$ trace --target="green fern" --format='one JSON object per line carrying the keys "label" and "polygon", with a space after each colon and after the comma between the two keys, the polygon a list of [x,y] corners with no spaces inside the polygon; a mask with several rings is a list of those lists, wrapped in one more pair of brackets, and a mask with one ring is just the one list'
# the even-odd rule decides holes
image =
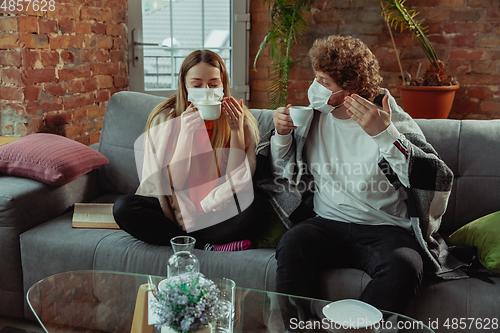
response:
{"label": "green fern", "polygon": [[307,23],[303,17],[304,10],[310,10],[310,6],[316,0],[264,0],[264,2],[269,2],[271,13],[271,27],[261,44],[254,61],[254,71],[256,67],[257,60],[263,50],[269,45],[271,57],[272,67],[271,72],[270,99],[266,106],[271,109],[286,105],[289,78],[292,65],[298,61],[291,60],[291,47],[298,42],[298,37],[307,29]]}
{"label": "green fern", "polygon": [[415,20],[415,17],[419,14],[414,10],[407,10],[404,6],[405,0],[376,0],[382,3],[383,6],[382,13],[386,15],[386,19],[393,28],[397,29],[399,27],[403,31],[408,28],[421,47],[432,66],[439,67],[438,63],[439,59],[436,54],[433,47],[426,36],[428,31],[427,27],[422,27],[420,23]]}

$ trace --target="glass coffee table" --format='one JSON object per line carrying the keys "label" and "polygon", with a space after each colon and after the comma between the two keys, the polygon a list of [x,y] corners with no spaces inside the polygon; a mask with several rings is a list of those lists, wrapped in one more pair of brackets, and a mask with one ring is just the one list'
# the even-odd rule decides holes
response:
{"label": "glass coffee table", "polygon": [[[43,279],[32,286],[27,293],[28,304],[45,332],[56,333],[79,332],[93,333],[110,332],[119,333],[130,332],[139,288],[151,280],[155,286],[166,277],[104,271],[74,271],[59,274]],[[235,299],[234,332],[277,332],[335,332],[335,326],[322,315],[321,309],[330,302],[237,287]],[[378,327],[380,333],[410,332],[417,333],[427,333],[434,332],[422,323],[408,317],[394,313],[382,311],[383,318]],[[316,320],[303,320],[306,311],[311,311],[317,315]],[[154,328],[153,332],[161,332]]]}

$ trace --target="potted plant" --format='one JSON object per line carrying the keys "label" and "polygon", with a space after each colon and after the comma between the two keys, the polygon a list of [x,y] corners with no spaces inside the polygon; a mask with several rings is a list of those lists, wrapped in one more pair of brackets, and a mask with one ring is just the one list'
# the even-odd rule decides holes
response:
{"label": "potted plant", "polygon": [[271,17],[271,24],[270,29],[261,44],[254,61],[254,69],[256,69],[257,59],[266,46],[270,45],[271,60],[272,64],[271,73],[270,98],[267,107],[271,109],[286,105],[287,93],[291,67],[294,62],[290,57],[292,45],[297,43],[297,38],[307,29],[307,23],[303,17],[303,12],[309,9],[316,0],[263,0],[269,2]]}
{"label": "potted plant", "polygon": [[[414,20],[417,13],[413,10],[407,10],[404,6],[405,0],[378,0],[381,4],[384,16],[387,23],[400,68],[403,80],[402,95],[403,109],[414,118],[440,118],[447,119],[454,100],[455,93],[459,86],[455,79],[446,75],[445,65],[438,57],[435,52],[433,47],[426,36],[426,29],[422,27],[420,23]],[[413,36],[418,42],[429,61],[429,66],[422,77],[418,77],[420,70],[420,65],[415,78],[411,78],[410,74],[404,75],[392,33],[390,29],[391,26],[395,28],[400,27],[402,31],[406,29],[410,30]]]}
{"label": "potted plant", "polygon": [[[443,63],[437,56],[431,44],[425,35],[426,29],[419,23],[415,21],[416,11],[408,10],[404,7],[405,0],[375,0],[381,2],[382,12],[388,25],[396,55],[398,54],[397,49],[392,36],[391,27],[395,28],[399,26],[402,30],[409,29],[422,48],[430,63],[429,67],[422,78],[418,77],[419,71],[414,79],[404,73],[398,56],[397,57],[403,79],[402,96],[404,110],[415,118],[447,118],[450,111],[456,91],[459,87],[457,82],[452,77],[447,77]],[[287,92],[290,69],[293,62],[290,56],[290,51],[293,43],[297,43],[298,38],[306,28],[307,24],[302,15],[317,0],[263,0],[269,3],[271,15],[271,26],[262,43],[254,61],[254,68],[261,52],[269,43],[270,47],[272,67],[269,108],[274,109],[280,106],[286,105]]]}
{"label": "potted plant", "polygon": [[154,312],[159,318],[156,326],[161,328],[163,332],[188,333],[210,333],[212,324],[222,315],[224,307],[222,303],[219,299],[219,290],[213,281],[207,279],[200,273],[186,273],[169,278],[161,282],[158,287],[158,290],[154,293],[155,297],[152,306]]}

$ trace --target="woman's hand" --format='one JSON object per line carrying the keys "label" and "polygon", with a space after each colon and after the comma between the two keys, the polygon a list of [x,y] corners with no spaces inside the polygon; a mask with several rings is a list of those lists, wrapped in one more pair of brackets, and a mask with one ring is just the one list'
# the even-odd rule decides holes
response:
{"label": "woman's hand", "polygon": [[243,101],[241,98],[239,102],[233,97],[225,97],[222,104],[222,109],[225,115],[229,125],[231,131],[243,131],[244,127]]}
{"label": "woman's hand", "polygon": [[373,136],[377,135],[386,129],[391,124],[391,111],[389,103],[389,96],[386,94],[383,99],[383,110],[373,103],[358,95],[354,94],[346,97],[344,103],[347,109],[346,111],[349,116],[359,124],[368,135]]}
{"label": "woman's hand", "polygon": [[198,111],[192,102],[185,111],[181,115],[181,132],[179,133],[194,133],[200,126],[203,122],[202,118],[200,116],[199,112],[195,112]]}
{"label": "woman's hand", "polygon": [[298,128],[296,127],[298,126],[294,126],[293,122],[289,114],[289,108],[293,105],[289,104],[288,103],[287,107],[281,107],[277,109],[273,117],[273,121],[277,132],[281,135],[285,135],[291,132],[291,130]]}

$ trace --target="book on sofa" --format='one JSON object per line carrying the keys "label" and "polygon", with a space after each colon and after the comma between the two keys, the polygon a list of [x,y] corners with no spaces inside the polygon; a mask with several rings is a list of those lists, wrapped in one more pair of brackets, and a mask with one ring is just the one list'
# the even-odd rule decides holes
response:
{"label": "book on sofa", "polygon": [[72,228],[86,228],[109,229],[119,229],[119,227],[116,223],[113,216],[113,204],[93,203],[75,203],[73,216],[72,221]]}

